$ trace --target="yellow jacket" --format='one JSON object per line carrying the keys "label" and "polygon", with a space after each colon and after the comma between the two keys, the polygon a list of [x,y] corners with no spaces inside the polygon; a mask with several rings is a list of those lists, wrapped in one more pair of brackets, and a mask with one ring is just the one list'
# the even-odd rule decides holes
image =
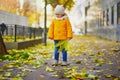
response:
{"label": "yellow jacket", "polygon": [[72,33],[72,29],[69,19],[68,18],[66,19],[61,20],[53,19],[53,20],[49,28],[48,34],[48,38],[55,40],[63,40],[68,39],[73,37]]}

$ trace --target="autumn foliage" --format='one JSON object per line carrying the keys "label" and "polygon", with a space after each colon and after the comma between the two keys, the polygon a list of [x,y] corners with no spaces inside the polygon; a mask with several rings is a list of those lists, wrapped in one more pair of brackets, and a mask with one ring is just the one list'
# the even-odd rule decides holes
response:
{"label": "autumn foliage", "polygon": [[0,10],[2,10],[13,13],[18,15],[27,16],[28,18],[28,24],[31,25],[33,23],[39,23],[39,20],[40,14],[38,11],[37,13],[36,6],[31,5],[29,0],[25,0],[23,6],[22,10],[21,8],[20,10],[20,4],[19,0],[0,0]]}

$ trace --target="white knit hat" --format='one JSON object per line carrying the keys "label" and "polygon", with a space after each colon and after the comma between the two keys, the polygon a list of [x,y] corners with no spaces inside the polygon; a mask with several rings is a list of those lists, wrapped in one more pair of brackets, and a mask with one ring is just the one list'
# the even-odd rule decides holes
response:
{"label": "white knit hat", "polygon": [[65,10],[63,6],[64,5],[57,5],[54,11],[56,15],[57,14],[64,14],[65,13],[64,10]]}

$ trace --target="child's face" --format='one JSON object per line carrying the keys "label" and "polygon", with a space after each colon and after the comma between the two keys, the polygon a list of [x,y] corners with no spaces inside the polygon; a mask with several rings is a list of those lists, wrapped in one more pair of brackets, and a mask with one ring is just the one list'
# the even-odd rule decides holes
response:
{"label": "child's face", "polygon": [[55,14],[57,18],[61,18],[63,15],[64,14]]}

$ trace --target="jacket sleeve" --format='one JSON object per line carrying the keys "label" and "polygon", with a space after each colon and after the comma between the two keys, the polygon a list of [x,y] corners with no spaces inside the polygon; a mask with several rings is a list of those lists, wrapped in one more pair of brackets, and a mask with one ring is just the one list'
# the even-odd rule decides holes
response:
{"label": "jacket sleeve", "polygon": [[71,23],[70,22],[68,18],[67,21],[67,38],[72,38],[73,36]]}
{"label": "jacket sleeve", "polygon": [[54,22],[53,20],[49,28],[48,33],[48,38],[53,39],[54,37]]}

